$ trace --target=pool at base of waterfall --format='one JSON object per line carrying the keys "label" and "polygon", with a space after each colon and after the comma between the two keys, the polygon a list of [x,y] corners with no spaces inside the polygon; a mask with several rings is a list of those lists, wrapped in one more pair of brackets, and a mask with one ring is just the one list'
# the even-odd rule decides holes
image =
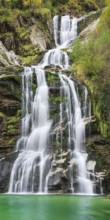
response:
{"label": "pool at base of waterfall", "polygon": [[84,196],[78,195],[80,196],[72,195],[44,195],[46,196],[38,195],[5,195],[1,194],[0,197],[0,220],[109,220],[110,218],[110,201],[108,198],[96,196]]}

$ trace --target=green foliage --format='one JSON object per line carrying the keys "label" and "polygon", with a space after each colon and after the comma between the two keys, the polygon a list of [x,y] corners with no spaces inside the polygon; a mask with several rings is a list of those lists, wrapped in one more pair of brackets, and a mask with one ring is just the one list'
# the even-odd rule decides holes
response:
{"label": "green foliage", "polygon": [[110,7],[109,7],[105,8],[105,10],[103,11],[103,15],[101,19],[100,28],[100,29],[104,27],[104,28],[108,28],[109,27],[110,29]]}
{"label": "green foliage", "polygon": [[[99,120],[100,128],[101,133],[105,136],[110,136],[110,124],[109,120],[110,116],[109,110],[110,111],[110,79],[110,26],[109,19],[110,21],[109,7],[104,10],[104,11],[100,20],[100,22],[96,30],[88,41],[84,42],[83,43],[81,39],[76,40],[75,44],[73,45],[73,49],[71,55],[72,63],[71,70],[73,70],[77,77],[78,78],[84,81],[89,88],[93,97],[94,101],[94,111],[96,115],[96,116]],[[106,15],[107,12],[108,18]]]}
{"label": "green foliage", "polygon": [[54,81],[58,79],[58,75],[56,74],[52,74],[51,72],[47,72],[47,79],[49,86],[51,83],[52,85]]}
{"label": "green foliage", "polygon": [[12,22],[13,18],[12,19],[12,14],[11,9],[7,10],[7,8],[5,8],[1,7],[0,10],[0,19],[1,17],[0,22],[1,23],[5,21],[7,21]]}
{"label": "green foliage", "polygon": [[16,140],[15,138],[11,138],[8,143],[8,145],[14,145]]}
{"label": "green foliage", "polygon": [[5,125],[6,121],[6,115],[2,112],[0,112],[0,120],[1,118],[4,125]]}
{"label": "green foliage", "polygon": [[87,14],[87,12],[96,10],[104,6],[104,0],[99,0],[101,1],[95,0],[82,0],[84,1],[80,0],[63,0],[55,1],[57,0],[52,0],[52,3],[53,7],[56,7],[58,11],[64,13],[66,11],[68,11],[75,15],[75,14],[77,15],[78,14],[79,16],[80,12],[82,14],[86,12]]}
{"label": "green foliage", "polygon": [[28,9],[33,13],[31,14],[37,13],[42,17],[50,18],[50,15],[54,16],[53,15],[58,11],[64,13],[69,10],[71,12],[74,14],[84,13],[88,11],[97,10],[98,8],[103,6],[103,4],[104,0],[96,1],[98,0],[83,0],[85,1],[79,0],[58,0],[60,1],[52,0],[0,0],[0,6],[7,9],[8,8],[7,12],[10,9],[19,9],[24,11]]}
{"label": "green foliage", "polygon": [[1,6],[8,8],[17,8],[22,9],[23,5],[23,1],[21,0],[1,0],[0,3]]}
{"label": "green foliage", "polygon": [[41,7],[42,1],[43,0],[23,0],[23,4],[24,6],[33,8],[36,7]]}
{"label": "green foliage", "polygon": [[18,28],[17,28],[16,32],[20,39],[21,37],[22,40],[26,40],[28,35],[29,38],[30,30],[28,28],[26,31],[26,28],[22,27]]}
{"label": "green foliage", "polygon": [[19,122],[20,118],[20,116],[18,115],[16,116],[10,117],[7,122],[8,127],[9,126],[13,126],[15,123]]}
{"label": "green foliage", "polygon": [[34,14],[37,14],[35,15],[43,20],[44,19],[45,20],[49,20],[51,17],[50,10],[47,8],[38,8],[38,10],[37,8],[35,12],[34,10]]}
{"label": "green foliage", "polygon": [[25,65],[29,66],[28,65],[33,64],[31,63],[35,61],[36,60],[37,60],[38,55],[32,55],[34,56],[30,56],[24,57],[25,56],[21,57],[20,55],[21,60],[25,63]]}
{"label": "green foliage", "polygon": [[53,17],[57,12],[56,11],[56,7],[54,7],[53,2],[52,0],[50,0],[46,1],[46,3],[44,4],[45,8],[47,8],[50,12]]}

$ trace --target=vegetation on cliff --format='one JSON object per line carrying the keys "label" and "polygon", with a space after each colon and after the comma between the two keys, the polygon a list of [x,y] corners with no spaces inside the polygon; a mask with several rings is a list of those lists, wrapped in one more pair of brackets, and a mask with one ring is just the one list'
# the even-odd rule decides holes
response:
{"label": "vegetation on cliff", "polygon": [[99,126],[98,128],[101,133],[104,137],[110,137],[110,95],[109,97],[110,91],[110,3],[108,0],[107,3],[107,7],[104,9],[96,30],[90,35],[90,38],[85,41],[82,40],[81,37],[77,40],[73,46],[73,49],[71,55],[72,60],[72,64],[71,68],[78,79],[83,80],[90,90],[93,100],[93,110],[95,114],[98,121]]}
{"label": "vegetation on cliff", "polygon": [[104,0],[99,0],[101,1],[95,0],[83,0],[85,1],[79,0],[58,0],[60,1],[52,0],[0,0],[0,3],[1,11],[6,8],[15,10],[18,9],[25,12],[25,14],[28,10],[28,13],[38,17],[39,16],[46,19],[47,18],[49,18],[49,16],[59,12],[59,11],[64,13],[70,11],[68,12],[79,15],[81,12],[81,14],[96,10],[104,6]]}
{"label": "vegetation on cliff", "polygon": [[52,32],[52,17],[58,13],[62,14],[66,12],[76,16],[87,13],[91,11],[95,11],[104,6],[104,0],[96,1],[98,0],[58,0],[60,1],[52,0],[0,0],[0,39],[8,51],[9,50],[13,50],[21,59],[24,64],[27,65],[37,61],[38,55],[42,53],[42,49],[39,45],[39,43],[34,40],[34,44],[32,41],[33,36],[31,37],[32,30],[32,26],[36,25],[37,32],[39,36],[35,36],[36,39],[40,38],[40,46],[42,43],[42,35],[46,45],[44,50],[51,48],[53,43]]}

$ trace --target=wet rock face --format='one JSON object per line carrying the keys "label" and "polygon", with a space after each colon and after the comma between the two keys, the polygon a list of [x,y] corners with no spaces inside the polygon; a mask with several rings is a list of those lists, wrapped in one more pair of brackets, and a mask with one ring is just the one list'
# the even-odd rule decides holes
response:
{"label": "wet rock face", "polygon": [[[40,20],[41,19],[36,19],[32,17],[29,18],[25,17],[25,18],[20,15],[19,15],[14,18],[14,22],[10,21],[8,22],[7,20],[0,23],[0,40],[8,51],[14,51],[13,53],[13,57],[15,57],[14,53],[20,56],[22,63],[28,65],[36,60],[41,53],[49,48],[50,48],[53,43],[52,32],[52,21],[51,19],[47,25],[47,23],[43,24]],[[6,62],[4,64],[3,60],[0,55],[0,64],[2,60],[2,66],[7,66],[8,62],[4,61]],[[9,55],[12,56],[12,54]]]}
{"label": "wet rock face", "polygon": [[17,157],[18,153],[13,153],[9,155],[8,155],[5,157],[1,159],[0,160],[0,192],[3,193],[8,192],[9,182],[11,172],[12,168],[14,162]]}
{"label": "wet rock face", "polygon": [[87,140],[87,141],[86,147],[89,154],[88,160],[92,160],[92,161],[96,162],[96,164],[94,168],[94,175],[95,173],[94,180],[97,183],[99,183],[95,186],[97,194],[98,193],[101,193],[101,186],[102,184],[103,192],[104,193],[109,193],[110,191],[109,182],[110,184],[110,141],[103,138],[98,134],[96,136],[93,132],[93,136],[92,133]]}
{"label": "wet rock face", "polygon": [[1,41],[0,42],[0,65],[3,67],[8,67],[14,65],[14,66],[18,65],[16,66],[20,65],[20,61],[18,57],[14,52],[15,51],[10,50],[10,51],[7,50]]}
{"label": "wet rock face", "polygon": [[0,192],[4,193],[8,191],[10,175],[12,168],[14,162],[18,154],[19,153],[13,153],[15,148],[16,142],[20,133],[20,128],[21,108],[21,80],[19,75],[20,69],[19,71],[19,67],[10,67],[6,68],[0,69]]}
{"label": "wet rock face", "polygon": [[50,173],[48,186],[48,190],[51,192],[61,191],[66,193],[67,191],[68,193],[68,180],[64,173],[65,173],[65,170],[62,168],[57,168],[56,170]]}
{"label": "wet rock face", "polygon": [[20,129],[21,105],[21,97],[20,78],[17,72],[12,69],[4,69],[4,72],[1,71],[0,80],[0,158],[1,158],[8,153],[12,152],[12,151],[15,146],[16,141],[20,133]]}
{"label": "wet rock face", "polygon": [[[50,48],[51,48],[51,45],[52,41],[51,43],[52,40],[50,31],[48,30],[46,34],[44,34],[43,30],[39,28],[39,24],[36,20],[35,22],[36,23],[31,26],[30,27],[30,39],[32,44],[39,47],[40,51],[45,51]],[[51,31],[52,29],[52,20],[49,29],[51,26]]]}
{"label": "wet rock face", "polygon": [[103,182],[103,189],[105,194],[106,194],[110,193],[110,167],[109,165],[109,169],[106,176],[104,178],[102,184]]}

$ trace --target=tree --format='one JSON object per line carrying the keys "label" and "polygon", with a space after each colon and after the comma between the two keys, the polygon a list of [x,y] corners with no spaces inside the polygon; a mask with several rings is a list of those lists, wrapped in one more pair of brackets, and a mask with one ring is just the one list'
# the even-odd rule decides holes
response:
{"label": "tree", "polygon": [[42,0],[23,0],[23,5],[26,7],[34,8],[35,7],[40,7],[42,3]]}

